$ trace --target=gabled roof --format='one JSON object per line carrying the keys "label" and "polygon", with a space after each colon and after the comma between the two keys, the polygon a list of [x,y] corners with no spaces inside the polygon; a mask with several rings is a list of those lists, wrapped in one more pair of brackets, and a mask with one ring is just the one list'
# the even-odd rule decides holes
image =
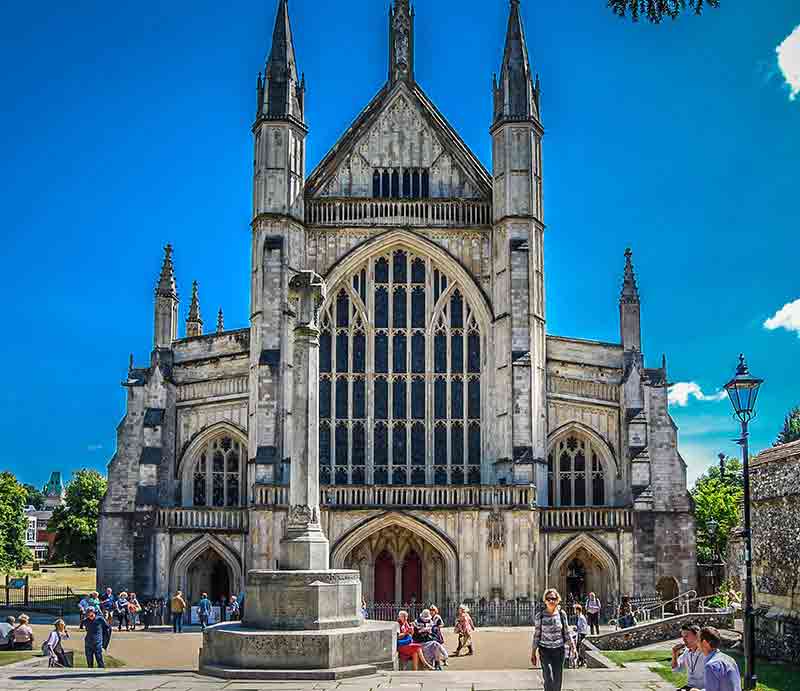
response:
{"label": "gabled roof", "polygon": [[492,199],[492,179],[490,174],[424,92],[419,85],[399,81],[391,85],[387,82],[363,110],[309,176],[305,188],[306,197],[320,196],[328,183],[336,174],[340,166],[354,150],[382,115],[404,94],[439,140],[442,148],[459,166],[480,198]]}

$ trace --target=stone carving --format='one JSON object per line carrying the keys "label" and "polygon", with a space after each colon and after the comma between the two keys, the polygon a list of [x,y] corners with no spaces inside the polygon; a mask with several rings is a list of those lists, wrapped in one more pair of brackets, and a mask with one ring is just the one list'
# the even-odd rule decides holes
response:
{"label": "stone carving", "polygon": [[487,543],[490,548],[495,547],[499,548],[505,546],[505,528],[502,515],[498,511],[493,511],[488,517],[487,521],[488,533]]}
{"label": "stone carving", "polygon": [[288,523],[289,527],[303,527],[311,525],[317,525],[319,521],[318,515],[316,507],[310,507],[306,505],[295,505],[290,508]]}
{"label": "stone carving", "polygon": [[297,325],[316,328],[319,310],[326,295],[326,287],[322,278],[313,271],[300,271],[292,277],[289,283],[289,297],[297,304],[296,311]]}

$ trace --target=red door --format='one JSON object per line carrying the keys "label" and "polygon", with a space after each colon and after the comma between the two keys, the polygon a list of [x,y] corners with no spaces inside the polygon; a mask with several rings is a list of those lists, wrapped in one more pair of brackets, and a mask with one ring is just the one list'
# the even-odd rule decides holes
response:
{"label": "red door", "polygon": [[407,555],[403,565],[402,573],[403,603],[409,604],[413,602],[420,603],[422,599],[421,584],[422,586],[422,563],[417,553],[412,551]]}
{"label": "red door", "polygon": [[395,569],[394,560],[388,552],[384,551],[376,558],[374,574],[374,603],[395,603]]}

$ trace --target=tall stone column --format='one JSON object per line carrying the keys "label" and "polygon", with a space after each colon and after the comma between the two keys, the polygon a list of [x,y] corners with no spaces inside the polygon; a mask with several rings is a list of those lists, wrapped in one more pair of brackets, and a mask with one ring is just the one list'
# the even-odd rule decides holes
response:
{"label": "tall stone column", "polygon": [[289,298],[295,303],[296,323],[294,330],[292,413],[292,454],[290,466],[289,509],[286,535],[281,544],[281,570],[327,570],[329,566],[329,544],[323,532],[320,520],[319,494],[318,435],[319,422],[318,403],[319,379],[319,329],[317,323],[318,312],[326,294],[326,287],[323,279],[313,271],[301,271],[292,278],[289,284]]}

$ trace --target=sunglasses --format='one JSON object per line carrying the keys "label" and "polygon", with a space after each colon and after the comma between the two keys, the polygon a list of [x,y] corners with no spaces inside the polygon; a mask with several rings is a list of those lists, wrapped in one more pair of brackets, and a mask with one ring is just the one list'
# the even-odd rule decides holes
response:
{"label": "sunglasses", "polygon": [[547,597],[546,600],[548,602],[558,602],[558,599],[554,597]]}

